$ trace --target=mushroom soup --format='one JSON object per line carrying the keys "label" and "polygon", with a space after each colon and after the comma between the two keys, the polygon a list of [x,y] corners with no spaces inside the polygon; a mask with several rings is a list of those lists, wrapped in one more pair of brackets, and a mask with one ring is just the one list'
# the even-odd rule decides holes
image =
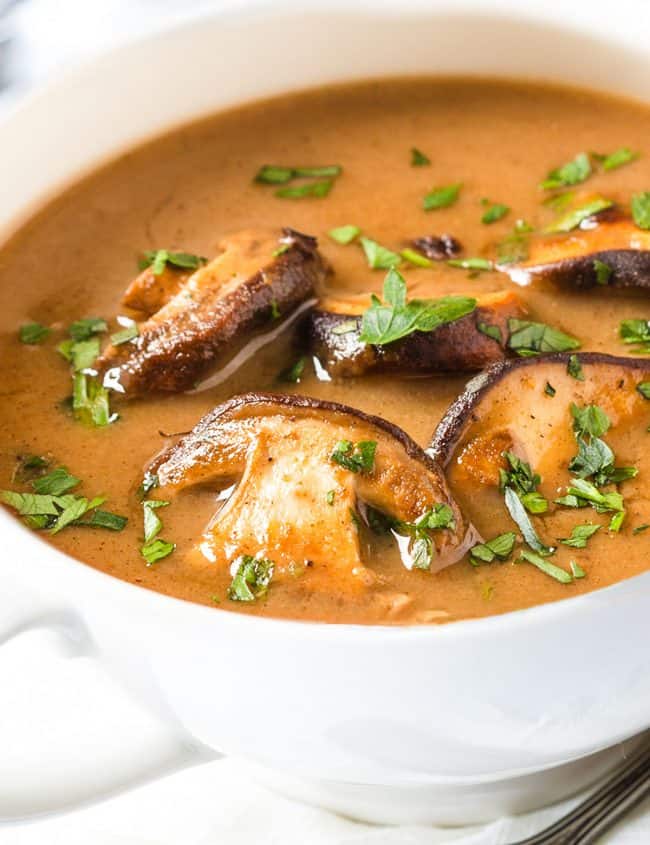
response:
{"label": "mushroom soup", "polygon": [[64,193],[15,235],[0,254],[3,401],[0,410],[0,499],[30,530],[79,560],[141,586],[223,609],[309,620],[387,624],[444,622],[499,613],[585,593],[647,570],[650,550],[650,357],[650,150],[650,111],[637,104],[571,88],[464,79],[367,82],[286,96],[221,113],[132,150]]}

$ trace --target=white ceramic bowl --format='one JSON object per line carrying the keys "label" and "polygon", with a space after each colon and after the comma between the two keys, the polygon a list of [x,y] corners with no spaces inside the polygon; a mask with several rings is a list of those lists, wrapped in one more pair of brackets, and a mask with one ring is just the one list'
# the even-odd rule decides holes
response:
{"label": "white ceramic bowl", "polygon": [[[99,573],[58,553],[3,512],[0,517],[3,547],[0,581],[0,641],[34,625],[55,626],[73,641],[91,641],[145,703],[169,723],[178,764],[205,759],[213,748],[249,759],[274,785],[310,800],[376,821],[467,822],[552,801],[600,775],[612,761],[607,749],[644,730],[650,722],[650,573],[586,596],[507,615],[437,627],[390,628],[297,623],[252,618],[164,597]],[[476,9],[478,5],[402,2],[358,4],[352,13],[335,1],[296,14],[292,7],[223,12],[105,55],[40,92],[10,115],[0,128],[1,176],[0,232],[7,234],[64,185],[132,144],[176,124],[235,103],[314,84],[387,74],[470,72],[560,79],[647,98],[650,69],[646,28],[634,17],[622,32],[606,34],[609,19],[590,16],[590,34],[533,20],[542,4],[530,3],[530,21],[505,12],[521,5],[501,2],[497,17]],[[5,817],[58,808],[92,791],[68,788],[47,796],[18,794],[0,771]]]}

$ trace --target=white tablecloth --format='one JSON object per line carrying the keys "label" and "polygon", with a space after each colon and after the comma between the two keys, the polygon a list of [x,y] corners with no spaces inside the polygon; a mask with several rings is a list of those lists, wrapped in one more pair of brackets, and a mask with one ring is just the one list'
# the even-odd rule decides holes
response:
{"label": "white tablecloth", "polygon": [[[503,819],[482,828],[447,830],[418,827],[387,828],[361,824],[281,797],[254,783],[242,763],[226,759],[177,773],[97,804],[60,816],[0,829],[1,845],[206,845],[220,843],[235,845],[434,845],[453,841],[457,845],[504,845],[535,832],[568,809],[575,801],[518,819]],[[45,634],[32,633],[16,639],[0,650],[0,766],[11,764],[18,774],[40,772],[39,789],[48,789],[48,777],[66,777],[45,761],[68,758],[83,759],[89,775],[115,757],[115,734],[144,756],[156,742],[158,729],[114,682],[89,658],[66,659],[52,655]],[[169,21],[218,5],[236,5],[240,0],[107,0],[29,0],[15,13],[17,34],[12,62],[12,88],[0,96],[0,107],[61,66],[70,63],[125,36],[166,25]],[[650,800],[605,839],[617,845],[648,845],[650,841]],[[647,9],[647,0],[621,0],[612,16],[610,3],[574,1],[576,17],[605,13],[614,28],[619,16]],[[526,7],[548,8],[551,4],[530,0]]]}

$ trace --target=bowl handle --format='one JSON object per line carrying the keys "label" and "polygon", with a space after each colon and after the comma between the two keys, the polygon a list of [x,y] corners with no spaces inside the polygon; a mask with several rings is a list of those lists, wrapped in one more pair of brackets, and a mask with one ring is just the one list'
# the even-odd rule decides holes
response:
{"label": "bowl handle", "polygon": [[[148,746],[145,755],[140,748],[133,749],[133,725],[130,736],[119,746],[119,737],[115,741],[109,761],[102,760],[92,771],[80,772],[75,760],[79,760],[79,748],[72,742],[68,759],[48,759],[49,781],[43,770],[25,771],[19,758],[0,754],[0,827],[35,817],[60,813],[97,800],[110,797],[134,787],[187,767],[218,759],[222,755],[198,742],[170,717],[165,718],[159,713],[154,715],[150,730],[146,730]],[[6,584],[3,579],[0,609],[0,646],[22,633],[38,629],[45,629],[55,634],[51,641],[65,657],[83,656],[98,660],[113,680],[116,675],[96,647],[82,617],[74,610],[46,596],[40,596],[13,583]],[[151,711],[151,702],[139,700],[129,685],[127,692],[141,712],[144,703],[146,721]],[[70,778],[70,771],[77,776]]]}

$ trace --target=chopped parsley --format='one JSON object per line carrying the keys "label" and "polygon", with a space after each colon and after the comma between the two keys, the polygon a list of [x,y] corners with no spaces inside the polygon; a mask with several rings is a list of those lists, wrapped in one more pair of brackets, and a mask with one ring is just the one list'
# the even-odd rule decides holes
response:
{"label": "chopped parsley", "polygon": [[575,548],[585,548],[587,544],[587,540],[600,530],[601,525],[587,524],[582,524],[574,526],[570,537],[558,540],[563,544]]}
{"label": "chopped parsley", "polygon": [[499,469],[499,488],[503,493],[509,486],[515,491],[527,511],[531,513],[544,513],[548,508],[548,502],[537,490],[542,478],[531,470],[530,464],[522,460],[509,450],[502,454],[507,463],[508,469]]}
{"label": "chopped parsley", "polygon": [[[614,202],[603,197],[596,197],[583,205],[569,211],[544,229],[544,233],[564,233],[569,232],[578,227],[586,220],[592,217],[600,212],[613,206]],[[647,226],[650,227],[650,221]]]}
{"label": "chopped parsley", "polygon": [[593,264],[597,284],[604,286],[608,284],[613,272],[613,267],[598,259],[594,259]]}
{"label": "chopped parsley", "polygon": [[650,381],[646,381],[638,384],[636,390],[646,399],[650,400]]}
{"label": "chopped parsley", "polygon": [[257,173],[254,179],[255,182],[267,184],[285,184],[296,178],[322,178],[329,177],[336,178],[342,171],[341,165],[333,165],[309,167],[290,167],[271,165],[263,165]]}
{"label": "chopped parsley", "polygon": [[447,261],[448,266],[478,272],[485,271],[489,271],[493,269],[494,265],[492,261],[488,259],[480,257],[471,257],[463,259],[451,259]]}
{"label": "chopped parsley", "polygon": [[544,190],[555,190],[559,188],[571,186],[584,182],[591,174],[592,170],[590,159],[587,153],[581,152],[571,161],[561,166],[550,171],[545,179],[540,184],[540,188]]}
{"label": "chopped parsley", "polygon": [[547,381],[544,389],[544,393],[550,397],[554,397],[556,394],[556,389]]}
{"label": "chopped parsley", "polygon": [[392,527],[394,533],[408,537],[409,541],[407,550],[409,567],[424,570],[429,570],[435,553],[435,548],[430,531],[455,528],[455,522],[452,509],[447,504],[441,503],[435,505],[412,524],[397,520]]}
{"label": "chopped parsley", "polygon": [[626,344],[638,344],[639,346],[633,350],[635,353],[650,354],[650,320],[634,319],[622,320],[619,327],[619,338]]}
{"label": "chopped parsley", "polygon": [[335,490],[332,489],[327,492],[326,497],[326,501],[328,505],[333,506],[335,498]]}
{"label": "chopped parsley", "polygon": [[297,186],[292,186],[281,188],[275,191],[275,196],[281,198],[298,199],[312,197],[322,198],[328,195],[335,182],[331,179],[326,179],[307,183]]}
{"label": "chopped parsley", "polygon": [[[621,494],[617,492],[602,492],[592,483],[586,479],[576,478],[567,489],[568,495],[573,497],[580,502],[585,502],[594,505],[597,512],[619,511],[623,511],[623,498]],[[567,504],[563,500],[560,504]]]}
{"label": "chopped parsley", "polygon": [[613,514],[611,518],[608,530],[614,533],[618,533],[621,528],[626,516],[625,512],[623,510]]}
{"label": "chopped parsley", "polygon": [[139,335],[139,331],[137,323],[132,320],[129,324],[115,333],[111,334],[110,338],[112,345],[117,346],[132,341]]}
{"label": "chopped parsley", "polygon": [[650,191],[646,191],[641,193],[633,195],[631,201],[631,207],[633,219],[638,227],[645,230],[650,230]]}
{"label": "chopped parsley", "polygon": [[401,263],[401,256],[377,242],[365,237],[361,237],[360,242],[366,257],[368,264],[371,269],[382,269],[387,270],[395,267]]}
{"label": "chopped parsley", "polygon": [[614,455],[610,447],[600,437],[610,429],[611,422],[600,406],[590,405],[580,408],[573,403],[570,406],[573,419],[573,428],[578,444],[578,453],[569,463],[569,471],[580,479],[592,478],[597,487],[612,483],[617,483],[636,476],[639,471],[634,467],[614,467]]}
{"label": "chopped parsley", "polygon": [[233,563],[234,571],[232,581],[228,590],[228,598],[232,601],[250,602],[265,597],[274,573],[274,561],[267,559],[259,558],[248,555],[243,555]]}
{"label": "chopped parsley", "polygon": [[544,555],[552,554],[553,549],[545,545],[538,536],[518,495],[512,487],[508,486],[505,489],[505,503],[511,517],[518,526],[526,543],[535,551]]}
{"label": "chopped parsley", "polygon": [[411,248],[405,248],[400,253],[402,258],[415,266],[428,268],[433,266],[433,262],[419,252]]}
{"label": "chopped parsley", "polygon": [[49,494],[55,496],[59,496],[74,488],[80,483],[80,479],[70,474],[65,467],[61,467],[56,468],[51,472],[32,481],[31,484],[37,494]]}
{"label": "chopped parsley", "polygon": [[524,219],[518,219],[511,233],[507,235],[504,239],[497,244],[497,262],[500,266],[525,261],[529,255],[529,247],[530,233],[534,230]]}
{"label": "chopped parsley", "polygon": [[600,154],[592,153],[592,156],[600,162],[603,170],[608,171],[616,169],[639,158],[639,153],[633,151],[626,147],[622,147],[609,154]]}
{"label": "chopped parsley", "polygon": [[569,358],[567,366],[567,372],[570,376],[579,381],[585,381],[585,375],[580,360],[577,355],[573,354]]}
{"label": "chopped parsley", "polygon": [[19,330],[19,339],[22,344],[35,345],[43,343],[46,338],[50,335],[51,329],[37,322],[22,324]]}
{"label": "chopped parsley", "polygon": [[383,288],[383,304],[376,295],[371,295],[371,306],[363,313],[360,340],[373,345],[385,345],[407,336],[416,331],[430,332],[442,324],[454,321],[472,312],[477,304],[473,298],[449,296],[434,300],[406,300],[406,282],[400,273],[392,267],[386,276]]}
{"label": "chopped parsley", "polygon": [[361,229],[357,226],[350,224],[331,229],[328,233],[330,238],[341,245],[347,245],[354,241],[361,233]]}
{"label": "chopped parsley", "polygon": [[510,334],[507,346],[523,357],[528,357],[542,353],[561,352],[580,347],[580,342],[575,338],[557,329],[542,323],[522,320],[509,317],[508,324]]}
{"label": "chopped parsley", "polygon": [[478,330],[482,333],[501,344],[503,341],[502,333],[500,327],[496,325],[488,324],[484,322],[479,322],[477,325]]}
{"label": "chopped parsley", "polygon": [[336,445],[330,456],[331,461],[354,473],[366,474],[370,473],[374,469],[375,457],[377,446],[377,441],[360,441],[355,444],[348,440],[341,440]]}
{"label": "chopped parsley", "polygon": [[150,266],[153,275],[161,275],[168,265],[177,269],[182,269],[195,270],[207,263],[207,258],[198,255],[182,252],[176,252],[165,249],[160,249],[156,250],[149,250],[144,252],[144,259],[141,265],[141,269],[145,269]]}
{"label": "chopped parsley", "polygon": [[650,528],[650,524],[646,523],[645,523],[636,527],[632,530],[632,534],[635,535],[639,534],[645,531],[649,528]]}
{"label": "chopped parsley", "polygon": [[83,373],[73,373],[73,390],[72,405],[75,418],[85,424],[98,427],[104,427],[115,421],[119,415],[110,412],[109,396],[108,390],[95,379]]}
{"label": "chopped parsley", "polygon": [[77,342],[86,340],[98,334],[106,332],[108,328],[106,321],[104,319],[96,317],[91,317],[87,318],[83,318],[73,322],[69,327],[68,332],[72,340]]}
{"label": "chopped parsley", "polygon": [[431,164],[431,160],[420,150],[418,148],[412,147],[410,153],[411,151],[411,163],[410,161],[412,167],[420,167],[427,166]]}
{"label": "chopped parsley", "polygon": [[571,560],[569,565],[574,579],[580,579],[586,577],[586,573],[584,569],[575,561]]}
{"label": "chopped parsley", "polygon": [[446,207],[450,206],[456,202],[459,196],[460,191],[462,187],[462,183],[455,183],[446,186],[436,187],[431,190],[423,199],[423,208],[427,211]]}
{"label": "chopped parsley", "polygon": [[148,566],[170,555],[175,550],[175,544],[164,540],[158,536],[162,527],[162,521],[156,512],[157,508],[169,506],[169,502],[161,500],[143,500],[144,534],[144,541],[139,551]]}
{"label": "chopped parsley", "polygon": [[507,532],[483,543],[475,545],[470,551],[470,561],[473,565],[477,566],[483,563],[491,563],[495,560],[504,561],[510,556],[514,548],[517,535],[513,532]]}
{"label": "chopped parsley", "polygon": [[304,371],[307,359],[304,356],[299,358],[294,364],[280,372],[277,380],[288,383],[299,383]]}
{"label": "chopped parsley", "polygon": [[572,402],[570,408],[573,419],[573,429],[577,437],[588,435],[592,437],[599,437],[607,432],[611,426],[611,422],[605,412],[598,405],[588,405],[581,408]]}
{"label": "chopped parsley", "polygon": [[480,221],[484,224],[491,224],[499,221],[509,213],[511,207],[500,203],[494,203],[489,206],[483,214]]}
{"label": "chopped parsley", "polygon": [[572,582],[573,576],[560,567],[550,562],[550,561],[539,555],[524,549],[521,552],[521,557],[517,562],[527,561],[535,566],[543,572],[563,584],[567,584]]}

